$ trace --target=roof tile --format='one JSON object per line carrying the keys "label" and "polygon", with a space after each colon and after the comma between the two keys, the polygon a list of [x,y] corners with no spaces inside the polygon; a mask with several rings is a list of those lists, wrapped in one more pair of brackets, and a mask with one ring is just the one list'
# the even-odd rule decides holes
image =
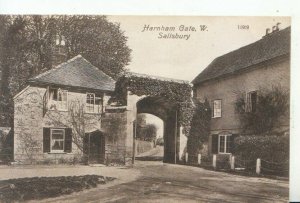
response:
{"label": "roof tile", "polygon": [[115,87],[115,82],[113,79],[97,68],[80,55],[79,55],[71,59],[66,62],[59,65],[55,68],[45,72],[33,78],[29,79],[28,83],[35,84],[51,84],[67,86],[72,87],[84,88],[97,90],[108,91],[114,91]]}
{"label": "roof tile", "polygon": [[192,81],[193,85],[198,84],[212,79],[219,78],[225,75],[236,73],[236,72],[247,68],[250,66],[255,65],[268,60],[276,57],[285,55],[290,53],[290,27],[289,27],[279,31],[272,33],[253,43],[238,49],[216,58]]}

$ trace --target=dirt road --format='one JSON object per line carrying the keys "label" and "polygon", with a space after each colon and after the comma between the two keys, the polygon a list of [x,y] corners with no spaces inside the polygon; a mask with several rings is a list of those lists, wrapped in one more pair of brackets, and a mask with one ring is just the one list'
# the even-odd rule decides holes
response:
{"label": "dirt road", "polygon": [[[142,161],[137,161],[134,170],[140,171],[140,176],[136,179],[132,181],[103,188],[97,188],[93,190],[49,200],[44,202],[135,202],[256,202],[288,202],[288,182],[281,180],[274,180],[263,178],[245,177],[219,172],[210,171],[199,168],[166,164],[160,162]],[[131,169],[123,169],[126,170],[133,170]]]}

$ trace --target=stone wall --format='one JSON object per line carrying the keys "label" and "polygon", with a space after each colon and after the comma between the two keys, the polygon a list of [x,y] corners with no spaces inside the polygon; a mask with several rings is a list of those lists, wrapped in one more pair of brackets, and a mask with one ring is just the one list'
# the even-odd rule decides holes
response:
{"label": "stone wall", "polygon": [[[80,159],[82,153],[76,145],[72,142],[72,153],[66,153],[57,154],[49,153],[43,153],[43,127],[56,128],[72,128],[72,120],[68,111],[48,110],[44,116],[43,111],[43,97],[46,90],[45,88],[35,87],[29,86],[16,96],[14,103],[15,112],[14,127],[14,158],[16,161],[25,162],[32,161],[36,162],[39,160],[49,162],[60,160],[61,162],[66,161],[74,161],[74,159]],[[85,116],[86,121],[85,128],[85,132],[91,132],[95,130],[101,130],[101,114],[94,114],[86,113]],[[85,102],[85,93],[74,92],[68,91],[68,103],[75,102]]]}
{"label": "stone wall", "polygon": [[132,154],[132,150],[131,146],[127,146],[126,144],[127,138],[127,122],[126,107],[119,109],[109,109],[107,108],[105,113],[101,121],[102,123],[102,128],[101,128],[105,135],[105,144],[106,142],[105,151],[106,155],[105,155],[107,164],[108,163],[116,162],[119,163],[125,163],[127,158],[131,158]]}

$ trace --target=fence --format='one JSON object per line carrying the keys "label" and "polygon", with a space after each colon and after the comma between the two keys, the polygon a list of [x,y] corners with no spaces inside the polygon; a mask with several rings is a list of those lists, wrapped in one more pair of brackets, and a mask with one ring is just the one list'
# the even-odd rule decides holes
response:
{"label": "fence", "polygon": [[288,161],[280,163],[268,161],[263,159],[259,158],[255,160],[244,160],[234,156],[228,154],[229,160],[221,159],[215,154],[211,157],[204,157],[200,154],[196,155],[189,155],[187,152],[184,157],[185,158],[184,163],[190,165],[195,165],[206,168],[221,169],[234,170],[239,171],[243,171],[252,173],[268,175],[273,175],[288,176],[289,172],[289,163]]}

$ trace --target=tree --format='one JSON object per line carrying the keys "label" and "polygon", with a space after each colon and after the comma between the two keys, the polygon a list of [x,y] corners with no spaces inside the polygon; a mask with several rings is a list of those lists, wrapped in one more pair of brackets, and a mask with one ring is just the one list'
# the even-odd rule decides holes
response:
{"label": "tree", "polygon": [[194,101],[195,105],[193,116],[191,122],[190,134],[189,135],[187,145],[187,150],[190,155],[195,156],[199,153],[199,150],[201,150],[204,143],[208,141],[208,139],[210,132],[211,108],[210,110],[209,102],[206,99],[205,102]]}
{"label": "tree", "polygon": [[71,58],[77,54],[81,54],[94,65],[115,79],[124,73],[125,69],[123,68],[129,63],[131,50],[126,46],[127,38],[124,33],[120,28],[120,24],[110,23],[105,16],[59,16],[59,34],[65,38],[65,40],[67,51],[67,57]]}
{"label": "tree", "polygon": [[261,88],[257,93],[256,106],[255,110],[251,111],[246,111],[246,107],[247,103],[245,100],[245,94],[241,93],[238,97],[237,101],[235,103],[236,111],[238,112],[241,124],[241,126],[245,133],[252,133],[258,135],[267,133],[268,134],[272,133],[272,132],[280,122],[283,117],[289,115],[289,91],[285,90],[280,86],[273,86],[269,89],[267,88]]}
{"label": "tree", "polygon": [[138,114],[137,119],[137,126],[136,137],[141,140],[148,141],[152,141],[156,140],[157,133],[157,129],[156,125],[152,124],[147,124],[146,121],[146,115],[144,114]]}

